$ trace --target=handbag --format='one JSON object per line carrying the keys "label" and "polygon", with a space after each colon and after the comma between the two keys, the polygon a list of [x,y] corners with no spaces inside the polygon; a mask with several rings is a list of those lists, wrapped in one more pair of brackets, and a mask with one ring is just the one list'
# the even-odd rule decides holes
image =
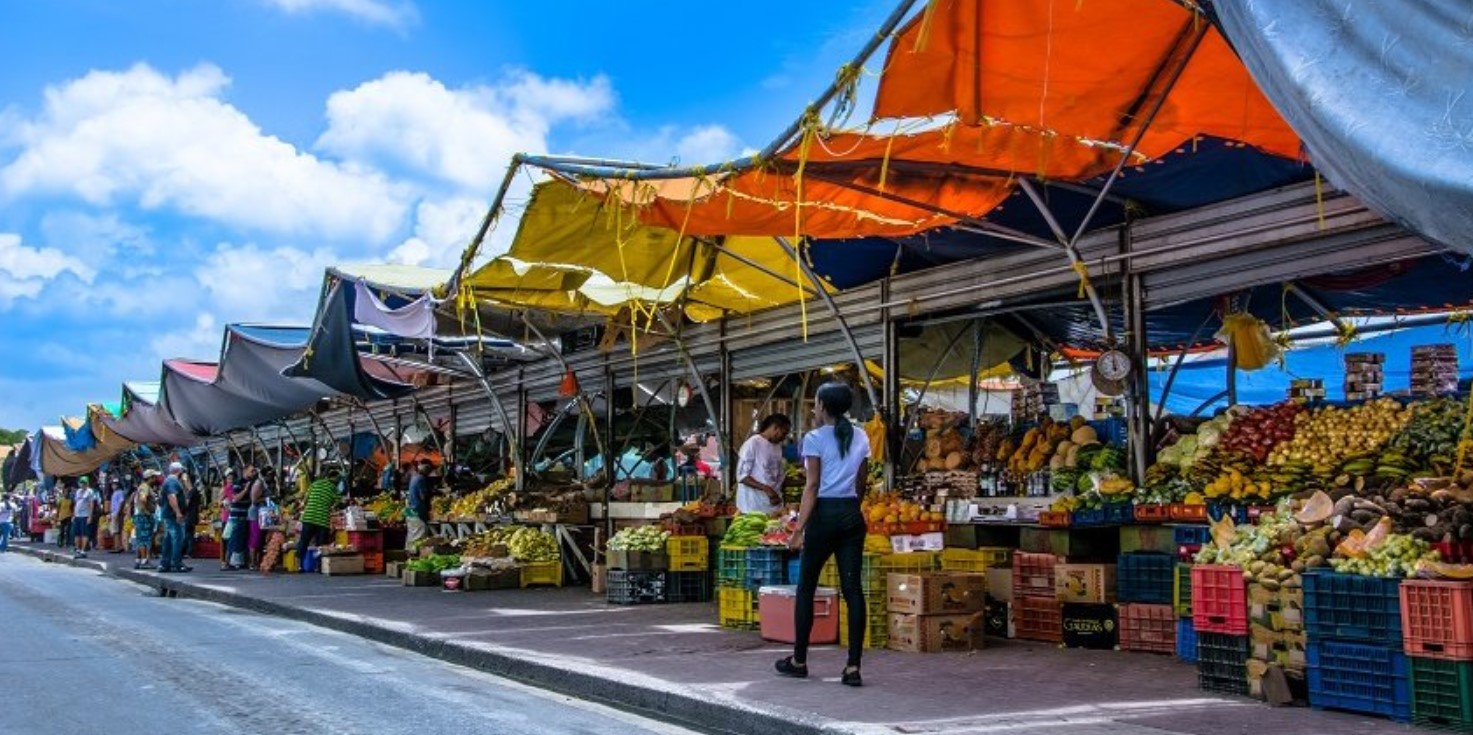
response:
{"label": "handbag", "polygon": [[228,521],[225,525],[222,535],[222,540],[229,541],[232,537],[237,524],[232,521]]}
{"label": "handbag", "polygon": [[258,510],[258,526],[264,530],[273,530],[279,528],[281,521],[280,510],[273,500],[267,499],[262,507]]}

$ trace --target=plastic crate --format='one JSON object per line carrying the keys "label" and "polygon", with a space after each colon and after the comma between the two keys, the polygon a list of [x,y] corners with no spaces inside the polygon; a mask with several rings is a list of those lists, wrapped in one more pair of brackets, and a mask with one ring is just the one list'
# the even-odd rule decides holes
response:
{"label": "plastic crate", "polygon": [[1038,518],[1039,525],[1049,528],[1068,528],[1072,523],[1072,517],[1070,512],[1066,511],[1040,511]]}
{"label": "plastic crate", "polygon": [[381,552],[369,552],[363,554],[364,560],[364,570],[365,574],[385,574],[385,554]]}
{"label": "plastic crate", "polygon": [[345,531],[346,542],[362,553],[377,552],[381,553],[384,549],[383,531]]}
{"label": "plastic crate", "polygon": [[1177,525],[1173,527],[1175,544],[1179,546],[1200,546],[1211,542],[1211,536],[1210,527],[1206,525]]}
{"label": "plastic crate", "polygon": [[[1314,571],[1303,574],[1305,630],[1311,638],[1380,644],[1402,640],[1402,630],[1399,588],[1402,580],[1397,578],[1370,577],[1324,571]],[[1200,604],[1200,593],[1194,590]]]}
{"label": "plastic crate", "polygon": [[712,598],[711,576],[707,571],[698,572],[667,572],[665,585],[666,595],[666,601],[673,604],[710,602]]}
{"label": "plastic crate", "polygon": [[[912,552],[908,553],[874,554],[865,553],[862,561],[861,580],[861,589],[867,598],[874,594],[884,595],[887,585],[887,576],[891,573],[922,573],[938,570],[941,556],[939,552]],[[821,570],[819,580],[820,586],[832,587],[836,589],[841,589],[836,559],[831,557]]]}
{"label": "plastic crate", "polygon": [[1230,516],[1236,525],[1242,525],[1250,523],[1249,508],[1245,506],[1209,501],[1206,507],[1208,518],[1213,522],[1218,522],[1225,516]]}
{"label": "plastic crate", "polygon": [[1053,595],[1045,597],[1037,596],[1015,596],[1012,607],[1014,617],[1015,637],[1020,639],[1056,643],[1063,643],[1062,618],[1062,604]]}
{"label": "plastic crate", "polygon": [[1118,605],[1119,649],[1126,651],[1172,654],[1176,651],[1176,631],[1178,619],[1171,605],[1129,603]]}
{"label": "plastic crate", "polygon": [[1400,607],[1402,619],[1404,649],[1410,655],[1459,661],[1473,660],[1473,582],[1418,580],[1405,580],[1400,587]]}
{"label": "plastic crate", "polygon": [[1170,512],[1169,505],[1163,504],[1143,504],[1134,506],[1134,519],[1136,523],[1146,523],[1151,524],[1164,523],[1170,521]]}
{"label": "plastic crate", "polygon": [[668,570],[672,572],[703,571],[707,569],[709,561],[708,540],[703,536],[671,536],[667,541],[667,554],[669,558]]}
{"label": "plastic crate", "polygon": [[1070,525],[1075,526],[1089,526],[1102,525],[1106,523],[1106,511],[1103,509],[1093,509],[1077,510],[1072,512],[1070,518]]}
{"label": "plastic crate", "polygon": [[999,547],[984,547],[973,550],[948,548],[940,553],[940,569],[946,571],[983,573],[990,568],[1005,566],[1010,563],[1012,550]]}
{"label": "plastic crate", "polygon": [[1211,565],[1192,566],[1191,576],[1193,619],[1198,634],[1215,633],[1236,636],[1244,636],[1248,634],[1247,586],[1241,569],[1235,566]]}
{"label": "plastic crate", "polygon": [[1178,522],[1201,522],[1207,520],[1207,510],[1205,505],[1180,503],[1172,503],[1169,507],[1171,520]]}
{"label": "plastic crate", "polygon": [[1192,565],[1179,563],[1175,567],[1173,583],[1172,604],[1178,616],[1189,617],[1193,615],[1192,602],[1192,582],[1191,575]]}
{"label": "plastic crate", "polygon": [[610,604],[624,605],[659,604],[667,602],[667,576],[665,572],[608,570],[606,576],[606,601]]}
{"label": "plastic crate", "polygon": [[786,548],[776,547],[751,547],[747,552],[745,571],[745,587],[756,589],[762,587],[788,584],[787,575],[788,552]]}
{"label": "plastic crate", "polygon": [[1407,657],[1399,650],[1378,646],[1327,640],[1310,642],[1307,649],[1308,665],[1307,677],[1310,705],[1318,709],[1332,709],[1386,716],[1401,723],[1411,719],[1411,698]]}
{"label": "plastic crate", "polygon": [[1409,661],[1412,703],[1412,721],[1417,725],[1461,732],[1473,732],[1473,662],[1458,662],[1413,656]]}
{"label": "plastic crate", "polygon": [[723,587],[746,588],[746,577],[747,547],[723,545],[717,550],[717,587]]}
{"label": "plastic crate", "polygon": [[800,580],[801,568],[801,554],[795,554],[790,556],[787,567],[787,577],[790,584],[798,584]]}
{"label": "plastic crate", "polygon": [[1124,503],[1108,503],[1103,506],[1106,524],[1129,524],[1135,522],[1134,509],[1134,505],[1128,501]]}
{"label": "plastic crate", "polygon": [[1178,659],[1187,663],[1197,663],[1197,653],[1198,639],[1193,622],[1190,618],[1178,618],[1176,626],[1176,654]]}
{"label": "plastic crate", "polygon": [[1130,602],[1160,605],[1172,605],[1177,562],[1173,555],[1155,552],[1134,552],[1119,555],[1117,562],[1117,599],[1121,602]]}
{"label": "plastic crate", "polygon": [[530,562],[522,564],[520,575],[520,587],[525,588],[531,586],[546,585],[561,587],[563,583],[563,569],[561,561],[550,561],[546,562]]}
{"label": "plastic crate", "polygon": [[1013,589],[1015,598],[1033,596],[1053,598],[1056,594],[1054,566],[1059,561],[1055,555],[1021,552],[1013,554]]}
{"label": "plastic crate", "polygon": [[717,589],[719,622],[722,627],[740,630],[757,630],[760,624],[760,615],[758,609],[758,598],[755,591],[742,588],[725,587]]}
{"label": "plastic crate", "polygon": [[[877,599],[869,598],[866,602],[866,622],[863,649],[882,649],[888,645],[888,614],[886,600],[882,598]],[[848,619],[848,605],[841,600],[839,606],[838,636],[840,646],[847,646],[849,642]]]}
{"label": "plastic crate", "polygon": [[1197,630],[1197,663],[1199,688],[1206,691],[1247,696],[1249,692],[1249,684],[1247,674],[1247,663],[1250,643],[1248,635],[1230,635]]}

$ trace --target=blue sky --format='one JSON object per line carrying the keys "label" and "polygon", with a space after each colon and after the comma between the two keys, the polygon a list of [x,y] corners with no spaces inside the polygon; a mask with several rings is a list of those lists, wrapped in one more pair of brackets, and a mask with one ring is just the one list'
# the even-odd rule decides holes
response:
{"label": "blue sky", "polygon": [[[699,163],[762,147],[797,115],[893,8],[892,0],[715,3],[470,0],[0,0],[0,218],[0,321],[8,350],[0,369],[0,426],[30,429],[80,412],[86,402],[117,399],[123,379],[155,380],[164,357],[215,358],[223,325],[230,322],[305,323],[312,315],[323,266],[336,262],[386,261],[441,266],[456,261],[514,151],[569,153]],[[511,227],[502,227],[493,242],[504,244]]]}

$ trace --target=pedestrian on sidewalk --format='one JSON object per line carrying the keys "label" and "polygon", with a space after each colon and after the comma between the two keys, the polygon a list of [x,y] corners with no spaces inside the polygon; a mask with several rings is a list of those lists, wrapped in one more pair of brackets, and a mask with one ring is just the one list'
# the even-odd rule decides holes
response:
{"label": "pedestrian on sidewalk", "polygon": [[796,525],[789,543],[790,549],[801,551],[795,615],[796,642],[793,655],[777,661],[776,668],[781,675],[800,678],[808,676],[807,656],[814,618],[814,601],[820,572],[831,556],[836,558],[842,596],[848,608],[848,657],[840,682],[849,686],[861,686],[860,664],[866,629],[866,607],[860,580],[866,527],[860,503],[867,488],[870,449],[867,434],[857,430],[845,415],[853,405],[853,390],[843,383],[831,382],[819,387],[812,413],[817,427],[804,437],[802,449],[806,472],[806,484]]}
{"label": "pedestrian on sidewalk", "polygon": [[416,542],[428,536],[432,490],[429,475],[433,466],[429,460],[421,458],[418,462],[409,479],[405,510],[406,530],[406,551],[414,551]]}
{"label": "pedestrian on sidewalk", "polygon": [[157,486],[161,475],[156,469],[149,469],[144,472],[143,481],[133,493],[127,504],[133,519],[135,538],[135,569],[153,569],[151,559],[153,543],[156,527],[156,514],[158,509]]}
{"label": "pedestrian on sidewalk", "polygon": [[88,478],[84,476],[78,479],[78,487],[75,492],[73,506],[73,520],[74,558],[86,558],[90,549],[92,521],[93,513],[99,510],[100,498],[98,494],[91,486]]}
{"label": "pedestrian on sidewalk", "polygon": [[72,518],[73,520],[74,488],[65,482],[65,480],[61,480],[58,485],[57,496],[58,548],[65,548],[72,543],[73,529]]}
{"label": "pedestrian on sidewalk", "polygon": [[182,478],[184,471],[183,465],[177,461],[169,464],[169,476],[164,480],[160,493],[160,506],[165,532],[165,537],[159,567],[159,573],[186,573],[192,571],[192,567],[184,566],[182,559],[185,548],[185,515],[186,491]]}
{"label": "pedestrian on sidewalk", "polygon": [[14,528],[14,520],[17,507],[9,494],[0,495],[0,553],[8,552],[8,544]]}
{"label": "pedestrian on sidewalk", "polygon": [[244,466],[243,473],[246,483],[237,489],[233,483],[233,470],[227,474],[227,484],[225,492],[229,495],[227,507],[225,558],[222,563],[222,571],[236,571],[246,566],[248,562],[250,526],[249,512],[252,507],[251,494],[247,488],[254,482],[259,481],[255,466],[249,463]]}
{"label": "pedestrian on sidewalk", "polygon": [[[229,534],[231,533],[229,515],[231,505],[235,502],[237,487],[236,482],[237,472],[233,466],[226,469],[221,489],[220,511],[218,519],[221,530],[221,539],[219,560],[222,568],[230,564],[229,558],[231,547]],[[242,537],[248,535],[248,530],[241,529]],[[249,506],[248,499],[246,505],[247,510]]]}
{"label": "pedestrian on sidewalk", "polygon": [[185,539],[184,556],[193,559],[195,536],[198,527],[203,500],[203,495],[197,484],[191,481],[185,476],[186,485],[187,489],[184,502],[184,521]]}
{"label": "pedestrian on sidewalk", "polygon": [[306,559],[307,550],[315,546],[330,544],[332,539],[331,522],[332,510],[339,500],[339,487],[340,471],[334,467],[325,475],[319,477],[308,486],[301,513],[301,529],[296,548],[298,562]]}
{"label": "pedestrian on sidewalk", "polygon": [[112,540],[112,548],[109,553],[114,554],[123,553],[126,549],[126,541],[124,535],[124,518],[123,509],[127,496],[122,483],[118,478],[114,477],[109,479],[111,491],[109,502],[109,530]]}
{"label": "pedestrian on sidewalk", "polygon": [[253,467],[248,469],[248,474],[244,484],[245,491],[251,502],[248,514],[248,551],[250,555],[248,566],[253,568],[260,565],[266,535],[259,523],[260,512],[270,499],[270,489],[267,483],[265,474]]}

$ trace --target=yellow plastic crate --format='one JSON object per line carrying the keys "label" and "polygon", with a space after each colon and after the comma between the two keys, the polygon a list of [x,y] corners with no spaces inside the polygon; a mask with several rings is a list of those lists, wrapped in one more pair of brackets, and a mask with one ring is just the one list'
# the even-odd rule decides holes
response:
{"label": "yellow plastic crate", "polygon": [[948,548],[942,551],[940,557],[940,569],[944,571],[967,572],[984,572],[990,568],[1010,565],[1012,549],[1000,547],[984,547],[975,550],[956,548]]}
{"label": "yellow plastic crate", "polygon": [[[912,552],[908,553],[874,554],[865,553],[863,560],[861,574],[861,586],[866,595],[874,594],[885,595],[887,585],[887,575],[891,573],[919,573],[938,570],[941,558],[940,552]],[[831,558],[820,571],[819,585],[840,589],[836,560]]]}
{"label": "yellow plastic crate", "polygon": [[669,571],[675,572],[686,571],[704,571],[708,569],[709,563],[709,542],[705,536],[672,536],[667,541],[667,554],[669,558]]}
{"label": "yellow plastic crate", "polygon": [[[887,603],[884,597],[867,599],[866,603],[867,613],[865,638],[863,644],[864,649],[884,649],[888,643],[888,616]],[[839,644],[846,647],[849,643],[848,626],[848,605],[841,600],[840,605],[839,630]]]}
{"label": "yellow plastic crate", "polygon": [[344,530],[338,530],[334,532],[334,543],[338,546],[349,546],[349,539],[348,532]]}
{"label": "yellow plastic crate", "polygon": [[286,572],[292,573],[296,573],[300,571],[300,565],[296,555],[295,549],[286,549],[282,555],[282,563]]}
{"label": "yellow plastic crate", "polygon": [[563,569],[561,561],[550,561],[548,562],[530,562],[523,564],[520,570],[520,586],[524,588],[536,585],[549,585],[557,587],[561,587],[563,583]]}
{"label": "yellow plastic crate", "polygon": [[722,627],[741,630],[757,630],[760,624],[760,615],[758,611],[758,599],[752,590],[741,588],[720,588],[717,590],[719,622]]}

